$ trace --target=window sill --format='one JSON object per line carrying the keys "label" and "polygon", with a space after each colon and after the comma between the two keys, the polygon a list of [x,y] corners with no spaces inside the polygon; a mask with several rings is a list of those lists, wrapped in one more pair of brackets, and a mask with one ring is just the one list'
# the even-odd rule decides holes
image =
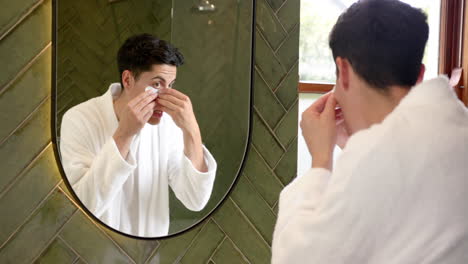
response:
{"label": "window sill", "polygon": [[335,85],[336,84],[328,83],[318,83],[306,82],[300,81],[298,87],[298,92],[301,93],[316,93],[323,94],[328,92],[332,90]]}

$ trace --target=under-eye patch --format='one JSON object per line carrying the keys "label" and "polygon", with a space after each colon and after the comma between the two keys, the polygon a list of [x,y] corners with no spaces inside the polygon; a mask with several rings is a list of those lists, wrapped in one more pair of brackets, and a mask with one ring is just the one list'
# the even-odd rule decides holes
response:
{"label": "under-eye patch", "polygon": [[145,91],[147,91],[151,90],[151,93],[156,94],[160,93],[159,92],[159,89],[154,88],[154,87],[149,86],[145,88]]}

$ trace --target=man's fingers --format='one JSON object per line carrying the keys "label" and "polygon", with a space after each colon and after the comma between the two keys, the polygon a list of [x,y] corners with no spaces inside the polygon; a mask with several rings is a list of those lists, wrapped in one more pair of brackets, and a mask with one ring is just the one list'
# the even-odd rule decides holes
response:
{"label": "man's fingers", "polygon": [[167,88],[163,88],[159,91],[161,95],[162,95],[166,94],[171,95],[181,100],[185,100],[189,97],[188,96],[179,91],[175,89]]}
{"label": "man's fingers", "polygon": [[130,101],[128,104],[130,107],[133,107],[140,103],[142,101],[149,97],[156,97],[157,95],[152,93],[151,91],[144,91],[137,96],[131,100]]}
{"label": "man's fingers", "polygon": [[309,111],[313,111],[319,113],[320,113],[324,110],[328,97],[333,93],[329,92],[328,93],[322,96],[313,103],[307,110]]}
{"label": "man's fingers", "polygon": [[143,117],[143,121],[146,123],[151,117],[153,115],[153,111],[148,111]]}
{"label": "man's fingers", "polygon": [[344,123],[344,119],[342,118],[338,119],[336,119],[336,125],[339,126]]}
{"label": "man's fingers", "polygon": [[141,100],[135,105],[133,107],[136,111],[140,111],[146,106],[155,100],[157,96],[156,94],[151,94],[145,97]]}
{"label": "man's fingers", "polygon": [[325,108],[323,112],[327,115],[331,117],[331,116],[335,117],[335,110],[337,103],[335,99],[334,94],[330,94],[327,99],[325,106]]}
{"label": "man's fingers", "polygon": [[162,111],[163,106],[157,103],[156,102],[155,111]]}
{"label": "man's fingers", "polygon": [[153,102],[152,102],[148,104],[142,108],[141,113],[144,117],[145,116],[149,113],[151,113],[151,115],[154,111],[155,105],[157,105]]}
{"label": "man's fingers", "polygon": [[164,106],[164,107],[169,109],[173,111],[177,110],[179,107],[180,109],[180,107],[170,101],[163,99],[158,99],[157,101],[158,105]]}
{"label": "man's fingers", "polygon": [[157,111],[161,111],[166,113],[170,115],[170,116],[174,116],[173,115],[175,112],[172,110],[166,107],[162,106],[157,106],[156,109]]}
{"label": "man's fingers", "polygon": [[167,94],[161,94],[160,93],[159,98],[162,99],[169,101],[174,104],[179,106],[182,107],[184,106],[184,100],[182,100],[177,97],[173,95],[169,94],[165,93]]}

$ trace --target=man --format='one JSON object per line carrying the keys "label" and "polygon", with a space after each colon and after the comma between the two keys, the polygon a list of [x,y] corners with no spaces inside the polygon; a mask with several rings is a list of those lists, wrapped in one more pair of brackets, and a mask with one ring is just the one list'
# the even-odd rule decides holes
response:
{"label": "man", "polygon": [[172,188],[178,199],[190,210],[198,211],[204,208],[210,197],[215,177],[217,164],[208,150],[203,146],[199,128],[189,98],[182,93],[172,88],[176,79],[177,67],[183,64],[183,58],[179,51],[170,44],[149,34],[142,34],[128,38],[118,52],[117,59],[121,82],[112,84],[104,95],[89,100],[70,109],[63,117],[61,132],[61,156],[66,175],[77,196],[92,213],[106,224],[122,232],[137,236],[154,237],[167,235],[169,228],[169,199],[168,186]]}
{"label": "man", "polygon": [[[361,0],[350,7],[340,16],[330,35],[329,42],[337,69],[336,90],[321,97],[302,114],[301,129],[313,160],[311,169],[288,185],[280,195],[278,220],[274,231],[272,260],[273,264],[284,263],[380,263],[440,263],[451,264],[468,263],[468,111],[456,97],[444,76],[423,82],[424,68],[422,60],[428,36],[427,18],[421,11],[397,0]],[[335,143],[345,148],[337,161],[332,167],[332,155]],[[347,132],[351,137],[346,141]],[[335,110],[338,105],[342,110]]]}

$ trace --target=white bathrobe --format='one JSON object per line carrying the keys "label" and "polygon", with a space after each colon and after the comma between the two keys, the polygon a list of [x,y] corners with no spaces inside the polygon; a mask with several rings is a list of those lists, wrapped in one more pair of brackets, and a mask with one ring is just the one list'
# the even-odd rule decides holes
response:
{"label": "white bathrobe", "polygon": [[128,234],[147,237],[167,236],[169,228],[169,185],[173,189],[178,199],[189,209],[195,211],[202,210],[210,198],[217,168],[216,162],[208,150],[203,146],[205,161],[209,171],[205,173],[197,171],[184,153],[183,133],[175,124],[169,115],[164,114],[159,125],[154,126],[147,123],[133,139],[127,159],[123,159],[112,137],[119,124],[113,106],[113,99],[121,93],[120,83],[111,85],[104,95],[91,99],[68,110],[63,117],[61,131],[60,146],[62,162],[66,175],[75,193],[86,207],[98,218],[113,228]]}
{"label": "white bathrobe", "polygon": [[352,136],[335,164],[333,172],[319,168],[311,169],[288,185],[280,194],[278,219],[275,228],[272,249],[272,264],[288,263],[336,264],[395,263],[401,264],[430,263],[459,264],[468,262],[468,111],[452,92],[446,77],[440,77],[415,86],[393,111],[380,123],[358,132]]}

